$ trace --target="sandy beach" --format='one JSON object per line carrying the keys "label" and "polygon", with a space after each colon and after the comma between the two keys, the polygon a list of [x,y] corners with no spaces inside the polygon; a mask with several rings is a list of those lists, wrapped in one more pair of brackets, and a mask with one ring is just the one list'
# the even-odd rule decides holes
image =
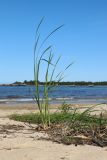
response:
{"label": "sandy beach", "polygon": [[[27,160],[55,160],[53,159],[60,160],[106,160],[107,158],[107,147],[102,148],[100,147],[84,145],[77,145],[79,146],[69,145],[69,146],[62,144],[60,144],[46,140],[47,136],[44,132],[38,132],[32,131],[28,125],[22,122],[17,122],[8,118],[8,115],[15,113],[21,113],[19,114],[26,113],[36,112],[34,104],[20,104],[13,106],[6,104],[0,104],[0,160],[20,160],[18,159]],[[107,112],[107,106],[103,104],[102,109],[101,106],[98,106],[101,112],[101,110],[106,110]],[[80,105],[83,109],[87,105]],[[75,105],[77,106],[75,107],[79,107],[79,105]],[[56,104],[55,108],[55,110],[57,106]]]}

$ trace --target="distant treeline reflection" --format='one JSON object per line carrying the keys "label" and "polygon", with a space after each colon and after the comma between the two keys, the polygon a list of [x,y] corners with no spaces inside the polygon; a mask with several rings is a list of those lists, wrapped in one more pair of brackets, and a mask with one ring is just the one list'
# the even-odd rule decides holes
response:
{"label": "distant treeline reflection", "polygon": [[[54,81],[50,82],[47,83],[53,85],[51,84],[61,85],[65,85],[78,86],[87,86],[100,85],[107,85],[107,81],[95,82],[87,81],[89,82],[85,81],[81,81],[67,82],[60,82],[58,83]],[[20,84],[18,85],[22,84],[29,85],[33,85],[36,83],[32,80],[28,81],[26,80],[23,82],[17,82],[17,81],[13,84]],[[44,82],[39,82],[40,85],[44,85],[46,83]]]}

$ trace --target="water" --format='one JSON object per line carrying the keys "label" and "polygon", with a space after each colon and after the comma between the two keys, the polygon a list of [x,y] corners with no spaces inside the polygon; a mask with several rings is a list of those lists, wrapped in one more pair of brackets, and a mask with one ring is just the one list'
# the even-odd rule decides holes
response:
{"label": "water", "polygon": [[[49,94],[50,102],[53,103],[61,103],[65,101],[68,103],[107,103],[107,86],[95,86],[91,87],[87,86],[74,86],[76,87],[70,86],[56,86]],[[0,103],[10,103],[15,102],[19,103],[26,102],[33,102],[33,100],[35,92],[35,87],[33,86],[0,86]],[[42,97],[43,93],[43,86],[40,86],[40,97]]]}

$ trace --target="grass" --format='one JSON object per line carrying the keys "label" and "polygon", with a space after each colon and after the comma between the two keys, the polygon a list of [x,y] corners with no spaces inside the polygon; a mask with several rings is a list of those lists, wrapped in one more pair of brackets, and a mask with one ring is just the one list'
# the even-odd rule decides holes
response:
{"label": "grass", "polygon": [[[85,124],[90,125],[94,124],[99,126],[102,125],[107,124],[107,119],[104,118],[99,116],[100,117],[96,116],[87,115],[81,116],[84,114],[82,113],[75,113],[75,116],[73,112],[68,113],[58,112],[56,113],[51,113],[50,116],[51,124],[59,124],[67,122],[80,122]],[[26,122],[34,124],[40,124],[42,123],[41,116],[39,113],[32,113],[28,114],[22,114],[24,115],[15,114],[11,115],[10,118],[11,119],[18,121]]]}
{"label": "grass", "polygon": [[[42,122],[43,127],[44,129],[49,126],[50,126],[51,121],[50,116],[49,96],[49,93],[52,88],[59,84],[63,78],[64,75],[62,74],[73,64],[71,63],[63,70],[65,71],[56,72],[58,63],[59,63],[61,57],[59,55],[58,57],[55,61],[54,57],[55,58],[53,51],[53,47],[50,44],[46,46],[43,44],[46,44],[47,40],[57,31],[64,26],[62,25],[56,28],[47,35],[41,43],[41,38],[40,29],[43,22],[44,18],[42,18],[38,25],[36,29],[35,41],[34,52],[34,79],[36,90],[34,97],[35,97],[34,99],[38,107],[40,114]],[[43,93],[42,97],[41,97],[40,90],[40,83],[39,85],[40,77],[40,71],[41,69],[44,74],[42,77],[45,83],[44,82],[43,89]],[[40,96],[42,99],[42,101],[40,100]],[[57,83],[54,83],[55,82]]]}

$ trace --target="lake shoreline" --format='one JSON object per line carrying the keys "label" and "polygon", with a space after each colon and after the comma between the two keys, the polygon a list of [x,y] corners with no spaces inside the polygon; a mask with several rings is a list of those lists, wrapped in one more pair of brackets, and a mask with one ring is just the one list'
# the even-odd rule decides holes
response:
{"label": "lake shoreline", "polygon": [[[18,103],[14,104],[0,104],[0,111],[2,114],[2,110],[5,114],[5,111],[9,114],[7,115],[17,113],[23,114],[24,113],[38,112],[38,107],[36,103]],[[77,104],[69,104],[70,110],[74,110],[76,109],[81,112],[82,112],[88,108],[92,108],[92,109],[96,111],[92,113],[94,114],[98,114],[98,115],[102,112],[107,112],[107,104],[91,104],[93,103],[87,104],[81,104],[75,103]],[[50,104],[50,112],[59,111],[60,111],[61,105],[62,104]]]}

